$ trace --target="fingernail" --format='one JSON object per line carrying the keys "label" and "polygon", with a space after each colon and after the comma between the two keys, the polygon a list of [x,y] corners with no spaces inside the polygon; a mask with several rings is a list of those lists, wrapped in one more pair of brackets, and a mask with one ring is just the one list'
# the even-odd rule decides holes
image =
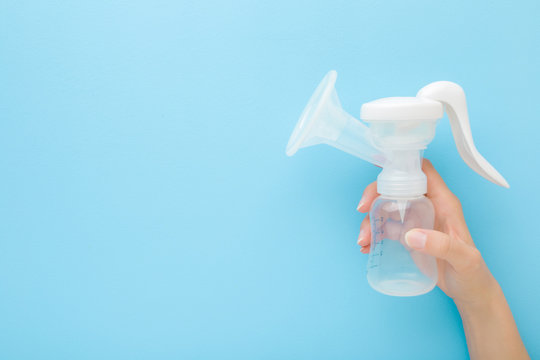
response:
{"label": "fingernail", "polygon": [[358,244],[361,244],[364,240],[365,235],[365,231],[362,229],[359,234],[358,240]]}
{"label": "fingernail", "polygon": [[357,207],[357,211],[360,211],[360,208],[364,205],[365,201],[365,196],[363,195]]}
{"label": "fingernail", "polygon": [[411,231],[407,232],[405,236],[405,240],[408,245],[412,248],[419,249],[423,249],[425,246],[427,238],[427,235],[424,233],[419,231],[411,230]]}

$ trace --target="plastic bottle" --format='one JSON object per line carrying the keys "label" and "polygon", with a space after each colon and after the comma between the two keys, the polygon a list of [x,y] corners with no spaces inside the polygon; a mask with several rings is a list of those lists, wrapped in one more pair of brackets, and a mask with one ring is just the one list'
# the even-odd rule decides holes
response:
{"label": "plastic bottle", "polygon": [[424,294],[433,289],[437,282],[438,276],[436,261],[433,257],[414,250],[408,247],[404,239],[405,233],[412,228],[432,229],[434,224],[434,213],[433,206],[428,198],[422,195],[407,199],[393,198],[382,195],[375,199],[370,212],[370,220],[372,232],[371,249],[369,256],[367,270],[367,278],[371,287],[380,292],[388,295],[409,296]]}

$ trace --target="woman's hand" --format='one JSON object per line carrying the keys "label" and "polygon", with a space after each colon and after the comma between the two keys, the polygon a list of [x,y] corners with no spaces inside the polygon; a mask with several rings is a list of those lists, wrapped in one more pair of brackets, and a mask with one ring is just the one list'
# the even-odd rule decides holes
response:
{"label": "woman's hand", "polygon": [[[424,160],[422,168],[427,177],[428,198],[432,201],[435,211],[435,221],[434,230],[412,229],[406,233],[405,240],[410,247],[433,256],[437,258],[439,276],[437,285],[454,300],[462,316],[471,358],[494,359],[527,359],[528,355],[522,343],[511,313],[500,287],[491,273],[475,245],[467,227],[459,200],[447,187],[441,177],[428,160]],[[362,222],[358,240],[362,253],[370,252],[371,233],[368,215]],[[369,212],[373,200],[379,195],[376,191],[376,183],[372,183],[365,190],[357,210],[364,213]]]}
{"label": "woman's hand", "polygon": [[[451,192],[433,166],[428,160],[424,160],[422,168],[428,179],[428,191],[427,196],[432,201],[435,211],[435,230],[412,229],[405,236],[405,240],[410,247],[422,252],[427,253],[437,258],[439,278],[437,285],[457,303],[465,304],[482,302],[484,297],[489,296],[499,287],[486,265],[480,253],[474,244],[466,224],[460,202],[456,196]],[[376,183],[372,183],[365,190],[357,210],[361,212],[368,212],[374,199],[379,195],[376,191]],[[371,233],[368,215],[362,223],[358,243],[362,247],[361,252],[368,253],[370,249]]]}

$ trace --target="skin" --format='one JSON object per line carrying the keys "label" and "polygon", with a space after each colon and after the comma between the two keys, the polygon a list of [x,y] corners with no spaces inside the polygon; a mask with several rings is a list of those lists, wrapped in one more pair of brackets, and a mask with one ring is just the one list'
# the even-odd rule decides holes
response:
{"label": "skin", "polygon": [[[427,177],[428,192],[426,196],[432,201],[435,211],[435,221],[434,230],[412,229],[405,234],[405,240],[410,247],[433,256],[437,258],[439,278],[437,284],[442,291],[454,300],[462,319],[468,347],[471,359],[530,359],[522,341],[509,306],[499,285],[491,273],[473,241],[465,221],[460,201],[448,188],[429,160],[424,160],[422,168]],[[358,212],[368,213],[374,199],[378,196],[376,182],[367,186],[358,206]],[[363,253],[367,254],[370,250],[371,232],[368,214],[362,222],[358,242]]]}

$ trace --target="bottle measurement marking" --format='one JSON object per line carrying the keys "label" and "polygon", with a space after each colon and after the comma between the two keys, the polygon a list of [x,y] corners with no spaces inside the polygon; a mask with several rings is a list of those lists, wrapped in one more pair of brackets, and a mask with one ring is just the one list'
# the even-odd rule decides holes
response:
{"label": "bottle measurement marking", "polygon": [[383,256],[384,240],[381,236],[384,234],[384,230],[383,226],[384,222],[384,217],[380,217],[373,220],[374,235],[373,233],[374,241],[374,249],[372,249],[369,260],[368,269],[373,269],[378,267],[380,262],[381,257]]}

